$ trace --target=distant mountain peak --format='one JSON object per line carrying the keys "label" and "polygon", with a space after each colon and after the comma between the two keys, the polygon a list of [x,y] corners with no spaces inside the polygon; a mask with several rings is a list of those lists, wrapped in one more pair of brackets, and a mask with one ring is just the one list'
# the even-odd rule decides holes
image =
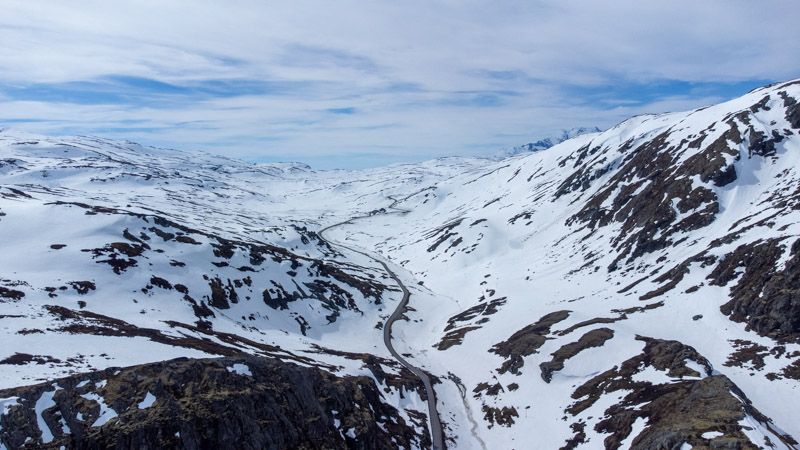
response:
{"label": "distant mountain peak", "polygon": [[567,140],[586,134],[602,132],[602,130],[595,126],[590,127],[575,127],[568,129],[564,129],[559,132],[548,136],[542,137],[534,141],[518,146],[500,151],[500,156],[511,156],[524,153],[540,151],[547,149]]}

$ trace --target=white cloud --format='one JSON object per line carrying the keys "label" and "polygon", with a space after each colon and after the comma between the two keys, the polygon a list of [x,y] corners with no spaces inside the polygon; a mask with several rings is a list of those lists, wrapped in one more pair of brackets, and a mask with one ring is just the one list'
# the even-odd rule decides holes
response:
{"label": "white cloud", "polygon": [[[700,83],[785,79],[800,76],[800,27],[795,26],[800,7],[796,1],[673,1],[667,2],[615,1],[525,2],[453,1],[235,1],[93,1],[79,2],[6,0],[0,22],[0,119],[42,119],[22,126],[41,131],[91,132],[189,148],[203,148],[247,158],[280,155],[314,158],[362,152],[397,159],[482,151],[486,147],[512,145],[558,128],[579,125],[608,126],[632,113],[698,106],[719,98],[719,93],[664,92],[639,98],[634,88],[626,91],[612,104],[595,104],[578,93],[667,80]],[[257,92],[231,92],[223,96],[182,94],[161,106],[134,99],[70,103],[62,98],[26,98],[25,87],[103,80],[111,76],[141,77],[182,86],[227,80],[274,83]],[[334,108],[352,108],[355,114],[331,114]]]}

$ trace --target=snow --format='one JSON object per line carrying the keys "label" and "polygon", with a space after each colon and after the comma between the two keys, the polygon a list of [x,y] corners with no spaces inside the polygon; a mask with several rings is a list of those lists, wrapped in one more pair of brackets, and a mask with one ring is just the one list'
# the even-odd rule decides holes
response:
{"label": "snow", "polygon": [[148,408],[152,406],[156,400],[156,398],[153,394],[148,391],[145,397],[142,401],[137,404],[137,408],[140,409],[144,409]]}
{"label": "snow", "polygon": [[747,438],[757,446],[769,447],[768,443],[772,443],[772,448],[790,450],[793,448],[783,443],[776,435],[772,429],[748,414],[739,423],[741,427],[741,431],[747,436]]}
{"label": "snow", "polygon": [[7,414],[11,407],[19,404],[19,397],[8,397],[6,398],[0,398],[0,416]]}
{"label": "snow", "polygon": [[708,431],[710,432],[705,432],[700,435],[704,439],[713,439],[724,435],[724,433],[716,431]]}
{"label": "snow", "polygon": [[[720,313],[732,286],[712,286],[707,278],[713,268],[695,262],[674,289],[645,302],[638,298],[666,283],[655,278],[703,250],[719,259],[742,244],[778,237],[786,245],[776,267],[787,264],[791,244],[800,236],[798,214],[778,214],[780,201],[772,197],[794,193],[800,180],[800,141],[796,132],[776,145],[776,157],[748,156],[747,140],[739,146],[740,158],[724,158],[736,168],[737,182],[721,187],[691,176],[692,187],[710,189],[718,198],[719,212],[709,226],[672,235],[684,243],[641,255],[612,272],[607,268],[619,254],[614,244],[624,230],[614,221],[595,230],[569,220],[595,196],[605,191],[636,147],[669,130],[672,164],[681,165],[727,131],[724,118],[748,109],[766,95],[772,95],[771,109],[752,113],[754,130],[790,129],[775,87],[701,110],[634,117],[606,131],[579,136],[540,151],[502,159],[447,158],[360,171],[316,171],[298,164],[258,165],[208,155],[169,151],[89,137],[50,138],[0,131],[0,232],[8,258],[0,259],[0,274],[26,295],[21,301],[0,301],[0,360],[21,351],[60,362],[0,366],[0,388],[31,384],[67,374],[186,357],[219,357],[208,350],[171,345],[166,338],[193,338],[253,354],[264,354],[258,345],[280,347],[278,356],[299,355],[336,367],[337,374],[373,376],[360,361],[316,351],[318,347],[390,358],[379,328],[402,297],[392,281],[371,257],[320,243],[313,233],[356,216],[366,216],[325,232],[330,239],[365,251],[386,262],[412,291],[408,320],[395,322],[392,334],[397,351],[443,381],[435,386],[439,410],[458,448],[526,448],[528,430],[541,448],[559,448],[573,435],[569,423],[585,419],[589,449],[605,439],[592,428],[625,391],[602,396],[589,410],[563,421],[576,387],[642,352],[641,336],[679,341],[696,349],[715,369],[738,385],[758,409],[797,438],[800,425],[784,418],[800,416],[797,379],[767,380],[794,361],[800,345],[787,342],[783,356],[767,352],[762,369],[726,365],[738,338],[773,349],[777,344]],[[541,348],[523,359],[522,376],[498,372],[504,360],[490,348],[545,315],[558,310],[570,310],[569,318],[553,326]],[[212,293],[205,275],[240,284],[237,301],[205,318],[216,332],[242,337],[242,342],[171,324],[195,324],[199,319],[182,292],[151,285],[153,275],[186,287],[192,299],[207,306]],[[71,322],[54,316],[47,307],[55,305],[125,321],[133,329],[156,330],[161,336],[76,334],[58,330]],[[295,294],[322,279],[349,295],[331,322],[331,308],[315,298],[302,298],[275,309],[264,305],[263,292],[270,289]],[[150,250],[119,275],[88,252],[114,242],[135,242],[122,236],[125,229],[135,236],[145,233]],[[615,337],[568,359],[548,384],[542,379],[539,366],[564,346],[599,327],[612,329]],[[214,252],[215,237],[280,248],[294,256],[256,266],[245,251],[224,260]],[[428,411],[420,396],[378,384],[383,398],[410,424],[409,411]],[[437,348],[453,316],[496,301],[496,311],[455,321],[454,329],[472,328],[459,344],[442,351]],[[194,230],[195,246],[156,236],[154,214]],[[359,280],[372,280],[385,285],[379,300],[346,281],[322,276],[316,268],[323,263]],[[623,196],[643,193],[651,179],[625,192],[642,178],[634,176],[610,190],[598,207],[609,209]],[[492,425],[484,419],[484,407],[515,408],[519,416],[511,426]],[[648,366],[633,376],[636,381],[668,383],[680,381]],[[580,170],[591,176],[574,191],[556,196],[565,179]],[[84,208],[54,202],[77,202],[123,210],[123,214],[88,214]],[[760,446],[776,426],[755,423],[747,435]],[[96,427],[117,416],[98,394],[84,394],[102,406]],[[480,382],[502,386],[496,397],[472,392]],[[97,289],[79,295],[69,282],[91,280]],[[250,366],[238,363],[226,368],[230,373],[252,377]],[[689,358],[683,362],[703,378],[709,375],[704,365]],[[676,225],[695,211],[680,212],[678,199],[671,200]],[[640,418],[625,442],[626,446],[648,423]],[[641,312],[618,312],[658,302],[664,305]],[[584,146],[597,150],[580,162],[574,158]],[[156,398],[148,391],[139,408],[151,407]],[[705,132],[700,148],[683,145]],[[598,318],[614,320],[568,329]],[[9,188],[20,190],[32,198],[11,196]],[[164,224],[158,228],[174,234],[182,230]],[[798,98],[800,87],[781,88]],[[730,242],[721,239],[734,231],[742,233]],[[6,398],[2,412],[16,403]],[[449,375],[461,380],[463,391]]]}
{"label": "snow", "polygon": [[58,386],[54,389],[49,391],[44,391],[36,402],[34,408],[37,420],[37,425],[41,433],[41,439],[43,443],[48,443],[52,441],[54,437],[52,431],[43,418],[43,412],[47,409],[56,405],[56,404],[53,398],[55,393],[58,390]]}
{"label": "snow", "polygon": [[[707,377],[707,369],[703,366],[695,361],[689,359],[684,361],[685,365],[689,368],[695,371],[700,374],[699,377],[701,379]],[[690,378],[689,376],[685,378]]]}
{"label": "snow", "polygon": [[99,394],[92,392],[80,395],[85,399],[96,402],[100,407],[99,417],[91,424],[91,427],[98,427],[102,426],[111,420],[117,417],[118,415],[115,410],[107,405],[104,400]]}
{"label": "snow", "polygon": [[497,155],[501,157],[506,157],[533,152],[545,150],[568,140],[581,136],[589,134],[596,134],[602,131],[596,127],[575,127],[570,129],[561,130],[561,132],[545,137],[539,138],[533,142],[501,151]]}
{"label": "snow", "polygon": [[239,363],[235,363],[233,366],[225,368],[230,372],[245,376],[252,376],[252,373],[249,367],[245,364]]}
{"label": "snow", "polygon": [[620,444],[619,448],[623,449],[627,449],[631,448],[633,441],[644,429],[647,425],[647,419],[642,417],[637,417],[631,427],[631,431],[628,435]]}

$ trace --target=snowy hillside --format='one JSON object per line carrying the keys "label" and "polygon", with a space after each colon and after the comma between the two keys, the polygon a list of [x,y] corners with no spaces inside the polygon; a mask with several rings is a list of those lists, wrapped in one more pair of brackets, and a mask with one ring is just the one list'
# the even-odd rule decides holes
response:
{"label": "snowy hillside", "polygon": [[[416,391],[421,388],[380,343],[378,324],[386,315],[385,304],[398,301],[397,289],[370,259],[342,254],[320,240],[315,231],[326,212],[322,207],[327,193],[311,204],[317,184],[308,185],[309,168],[295,165],[255,166],[222,158],[146,148],[137,145],[85,138],[51,139],[17,135],[8,131],[2,135],[0,222],[4,256],[0,262],[0,315],[3,346],[1,388],[30,384],[77,372],[155,362],[180,357],[263,355],[344,374],[371,377],[383,390],[384,400],[400,410],[391,420],[415,426],[409,440],[421,446],[428,440],[425,421],[412,415],[426,407]],[[29,433],[0,434],[2,442],[11,449],[29,438],[45,440],[35,428]],[[297,203],[295,191],[303,193],[309,202]],[[0,417],[1,433],[13,433]],[[321,183],[334,191],[346,187]],[[9,392],[0,397],[17,398]],[[407,399],[398,404],[397,395]]]}
{"label": "snowy hillside", "polygon": [[[352,231],[352,238],[397,260],[438,297],[447,297],[458,306],[424,311],[430,328],[412,346],[427,349],[432,372],[453,372],[465,384],[471,410],[485,418],[478,426],[495,448],[518,446],[525,430],[548,430],[536,436],[537,448],[587,447],[679,448],[683,441],[694,446],[708,445],[705,432],[725,433],[718,440],[752,440],[756,445],[781,447],[794,441],[780,438],[780,429],[798,436],[796,424],[800,356],[799,263],[800,156],[800,83],[792,82],[758,90],[731,102],[691,112],[636,117],[598,135],[581,136],[545,151],[504,160],[474,173],[454,177],[406,199],[397,206],[410,210],[399,233],[395,219],[380,216]],[[691,400],[697,395],[715,399],[708,404]],[[680,411],[687,407],[698,412],[696,417]],[[774,425],[760,415],[775,418]]]}
{"label": "snowy hillside", "polygon": [[[181,400],[169,385],[212,377],[209,389],[234,390],[240,403],[247,384],[230,374],[258,379],[258,397],[271,374],[303,393],[302,409],[319,411],[319,442],[344,448],[428,448],[438,446],[432,413],[440,419],[447,449],[797,448],[800,393],[800,80],[761,88],[735,100],[695,111],[634,117],[606,131],[583,134],[547,149],[498,160],[453,158],[360,171],[315,171],[301,164],[255,165],[225,158],[85,137],[49,138],[0,132],[0,337],[0,447],[17,448],[24,444],[78,445],[110,434],[145,440],[179,431],[161,422],[152,429],[130,431],[152,404],[168,415]],[[177,434],[200,440],[195,413],[179,410],[190,427]],[[372,411],[367,419],[342,405],[355,403]],[[298,384],[298,370],[317,381],[313,387]],[[189,373],[157,383],[178,366]],[[196,362],[160,362],[180,357],[199,358]]]}

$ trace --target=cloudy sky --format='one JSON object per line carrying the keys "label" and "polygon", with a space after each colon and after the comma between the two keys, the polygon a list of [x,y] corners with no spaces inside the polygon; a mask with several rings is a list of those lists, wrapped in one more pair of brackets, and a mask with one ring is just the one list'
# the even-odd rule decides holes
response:
{"label": "cloudy sky", "polygon": [[0,126],[48,134],[91,134],[183,149],[198,149],[256,161],[302,160],[318,167],[361,167],[447,155],[478,155],[521,144],[564,128],[587,126],[608,127],[634,114],[688,109],[734,97],[762,84],[800,77],[800,4],[797,0],[589,1],[475,1],[471,0],[277,1],[60,1],[2,0],[0,30]]}

